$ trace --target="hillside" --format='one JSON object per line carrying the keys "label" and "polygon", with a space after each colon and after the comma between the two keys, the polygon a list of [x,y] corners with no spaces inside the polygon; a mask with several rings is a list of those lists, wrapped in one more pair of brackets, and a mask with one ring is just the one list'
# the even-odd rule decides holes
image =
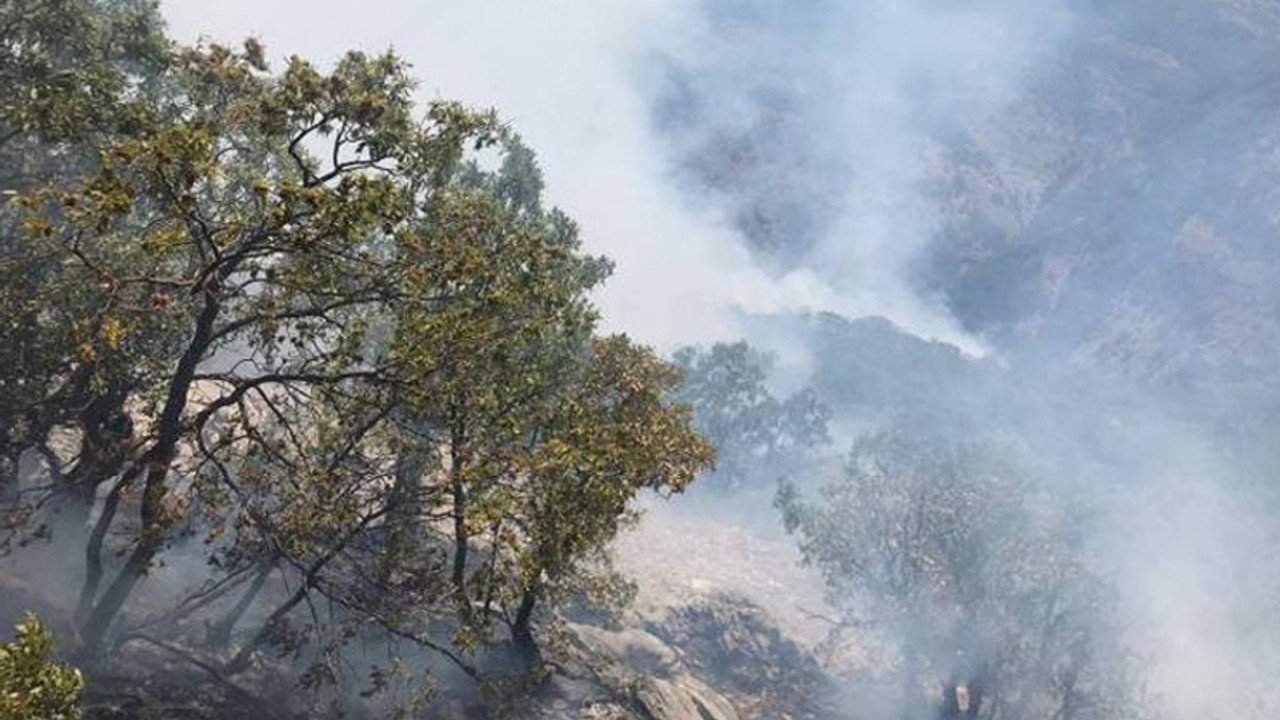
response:
{"label": "hillside", "polygon": [[[1168,3],[1070,3],[1064,20],[1034,4],[1022,16],[997,1],[971,4],[979,19],[1010,20],[1035,48],[989,50],[1008,90],[998,101],[923,45],[902,61],[859,51],[858,28],[880,20],[873,8],[849,18],[818,3],[800,3],[791,19],[767,1],[738,8],[710,2],[708,35],[719,53],[706,60],[671,60],[655,104],[655,122],[691,190],[721,203],[761,260],[780,273],[806,269],[822,273],[835,285],[876,283],[877,273],[894,273],[895,256],[907,264],[905,281],[923,298],[938,298],[960,324],[1005,356],[1036,366],[1101,367],[1130,378],[1159,382],[1275,379],[1280,291],[1270,280],[1280,262],[1280,152],[1280,9],[1270,2],[1179,0]],[[895,104],[873,105],[879,82],[900,94]],[[844,266],[845,258],[870,256],[881,266]],[[804,21],[833,15],[828,32]],[[904,29],[926,44],[929,27]],[[766,44],[772,52],[750,53],[754,42]]]}
{"label": "hillside", "polygon": [[[335,0],[282,22],[284,2],[253,18],[294,32],[292,42],[173,43],[168,23],[225,21],[151,0],[28,0],[0,5],[0,86],[12,91],[0,106],[0,222],[0,659],[15,659],[6,630],[33,611],[51,633],[20,672],[0,672],[0,697],[22,712],[51,667],[70,679],[61,715],[97,720],[274,718],[514,720],[1263,720],[1280,717],[1280,571],[1280,443],[1280,4],[1272,0],[967,0],[702,0],[604,18],[627,4],[448,12],[404,54],[353,45],[374,36],[397,48],[427,16],[402,8],[334,45]],[[607,293],[613,271],[641,295]],[[447,57],[440,82],[418,59]],[[664,323],[687,343],[645,337]],[[500,109],[469,103],[492,91]]]}
{"label": "hillside", "polygon": [[934,178],[947,220],[926,281],[944,291],[954,312],[968,326],[1011,353],[1039,362],[1064,355],[1070,362],[1118,369],[1132,377],[1169,381],[1276,377],[1272,360],[1280,346],[1276,310],[1280,292],[1270,280],[1280,262],[1278,197],[1280,192],[1280,56],[1275,50],[1280,31],[1280,14],[1272,3],[1180,2],[1154,19],[1145,6],[1089,9],[1054,63],[1032,80],[1026,97],[999,117],[966,119],[962,133],[951,141],[950,165]]}

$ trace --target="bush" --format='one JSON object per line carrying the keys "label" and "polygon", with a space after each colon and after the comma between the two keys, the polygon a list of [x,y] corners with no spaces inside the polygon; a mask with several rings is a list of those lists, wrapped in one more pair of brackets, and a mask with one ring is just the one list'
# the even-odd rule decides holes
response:
{"label": "bush", "polygon": [[28,615],[16,628],[16,639],[10,644],[0,644],[0,720],[75,720],[81,716],[80,696],[83,685],[81,673],[76,669],[51,660],[53,640],[51,635],[35,615]]}

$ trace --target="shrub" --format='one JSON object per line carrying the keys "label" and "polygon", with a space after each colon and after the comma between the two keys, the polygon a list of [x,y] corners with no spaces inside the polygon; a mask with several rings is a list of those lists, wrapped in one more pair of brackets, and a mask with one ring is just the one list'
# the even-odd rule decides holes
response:
{"label": "shrub", "polygon": [[16,638],[12,643],[0,644],[0,720],[76,720],[81,716],[80,699],[83,683],[82,675],[77,669],[55,662],[52,657],[53,638],[35,615],[28,615],[16,628]]}

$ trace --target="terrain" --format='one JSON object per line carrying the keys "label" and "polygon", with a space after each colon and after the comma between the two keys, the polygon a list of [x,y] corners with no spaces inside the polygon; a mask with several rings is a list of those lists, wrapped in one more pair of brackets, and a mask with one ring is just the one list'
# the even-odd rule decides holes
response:
{"label": "terrain", "polygon": [[[1005,93],[993,101],[964,77],[935,67],[923,47],[919,83],[944,83],[934,93],[905,91],[902,107],[849,111],[840,99],[872,79],[844,87],[838,63],[857,62],[857,39],[832,38],[807,22],[825,12],[821,3],[800,3],[790,24],[766,1],[737,8],[709,2],[710,37],[727,45],[721,60],[671,61],[655,101],[655,121],[692,191],[721,203],[760,259],[780,274],[807,269],[822,273],[834,254],[905,255],[907,280],[922,297],[935,298],[962,326],[1009,360],[1040,368],[1102,368],[1143,383],[1274,382],[1280,334],[1277,330],[1277,189],[1280,185],[1279,12],[1273,3],[1220,0],[1178,0],[1167,3],[1069,3],[1068,17],[1054,33],[1020,25],[1016,30],[1042,43],[1020,56],[1010,50]],[[858,226],[863,217],[924,225],[918,230]],[[778,53],[747,53],[751,39],[778,43]],[[1001,3],[977,3],[973,9],[1000,19]],[[891,165],[880,165],[876,141],[890,143]],[[1025,22],[1051,22],[1053,14],[1029,9]],[[849,284],[875,278],[869,274],[845,273]],[[836,262],[832,283],[840,286],[842,267]]]}
{"label": "terrain", "polygon": [[[1280,5],[1262,0],[1176,0],[1124,4],[1073,0],[1052,32],[1020,27],[1035,48],[1001,84],[999,102],[970,87],[944,88],[949,75],[911,74],[907,101],[870,120],[830,99],[861,83],[841,77],[846,41],[821,28],[830,2],[700,3],[710,49],[705,56],[647,58],[642,82],[663,165],[690,204],[709,203],[722,211],[756,262],[775,278],[812,272],[837,288],[884,276],[936,311],[983,350],[963,350],[887,317],[814,310],[740,316],[747,340],[780,356],[765,383],[778,394],[808,387],[830,412],[829,438],[780,471],[739,486],[640,494],[641,517],[609,545],[617,568],[635,585],[633,601],[610,611],[571,602],[542,617],[536,680],[487,693],[467,688],[438,660],[427,662],[445,690],[425,707],[426,716],[453,719],[508,716],[528,720],[878,720],[900,716],[879,683],[893,666],[854,625],[838,574],[803,551],[776,507],[781,480],[807,499],[845,478],[857,440],[894,426],[965,443],[999,444],[1042,489],[1080,504],[1062,508],[1080,568],[1118,579],[1108,595],[1136,652],[1115,666],[1149,668],[1142,713],[1085,707],[1070,718],[1273,718],[1280,704],[1269,678],[1280,667],[1275,606],[1280,580],[1271,561],[1280,539],[1271,519],[1280,504],[1280,282]],[[280,717],[308,711],[288,657],[261,652],[254,672],[231,679],[191,641],[210,630],[191,619],[170,637],[128,639],[115,647],[117,667],[89,677],[88,719]],[[67,649],[76,645],[74,585],[38,577],[67,550],[28,550],[21,568],[0,578],[0,627],[35,609]],[[502,638],[476,657],[501,670],[522,657]],[[979,592],[982,611],[951,622],[962,633],[1005,610]],[[353,717],[377,717],[383,708],[361,696],[344,709]],[[896,220],[912,231],[872,238],[877,222]],[[937,669],[927,680],[956,694],[956,679]],[[948,645],[937,668],[964,665]],[[964,507],[981,518],[982,501]],[[1021,575],[1000,587],[1023,588]],[[286,596],[284,584],[264,596]]]}

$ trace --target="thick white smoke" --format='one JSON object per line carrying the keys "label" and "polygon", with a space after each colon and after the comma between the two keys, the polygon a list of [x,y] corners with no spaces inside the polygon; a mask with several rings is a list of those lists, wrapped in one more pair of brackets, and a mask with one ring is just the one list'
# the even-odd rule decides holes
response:
{"label": "thick white smoke", "polygon": [[[162,5],[175,37],[188,43],[204,36],[229,41],[255,34],[276,54],[294,53],[324,61],[349,48],[394,48],[414,63],[426,96],[445,96],[500,109],[543,158],[551,199],[581,221],[588,246],[618,260],[618,273],[600,298],[609,325],[664,347],[739,335],[738,312],[828,310],[851,316],[883,314],[913,332],[979,351],[981,344],[958,329],[940,303],[917,294],[906,279],[908,266],[928,243],[934,218],[915,186],[928,176],[930,121],[961,113],[991,113],[1015,97],[1020,76],[1064,27],[1063,17],[1047,2],[969,2],[957,8],[927,2],[815,3],[746,3],[738,32],[725,33],[721,5],[676,0],[449,3],[375,0],[354,8],[342,0],[223,1],[167,0]],[[655,131],[651,108],[654,57],[699,69],[723,92],[704,94],[711,107],[705,126],[685,128],[686,135],[716,132],[727,118],[749,119],[756,110],[742,100],[743,84],[762,77],[813,87],[813,106],[804,110],[823,124],[805,151],[856,169],[856,187],[846,187],[838,218],[798,266],[781,275],[765,273],[753,261],[724,204],[702,197],[673,177],[680,143]],[[773,21],[783,17],[803,30],[780,32]]]}

